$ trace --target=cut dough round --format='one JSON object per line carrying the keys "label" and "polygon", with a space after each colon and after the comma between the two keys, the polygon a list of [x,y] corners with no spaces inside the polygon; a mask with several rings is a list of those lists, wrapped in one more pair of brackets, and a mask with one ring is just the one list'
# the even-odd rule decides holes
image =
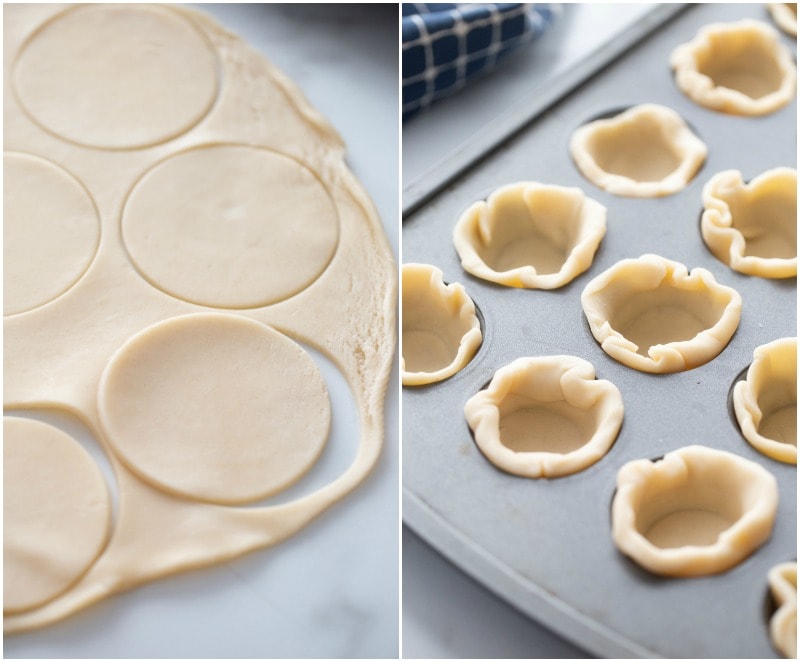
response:
{"label": "cut dough round", "polygon": [[4,189],[3,212],[4,240],[4,316],[20,313],[40,306],[64,293],[84,274],[96,253],[100,234],[100,223],[95,206],[89,194],[80,182],[60,167],[41,157],[8,151],[4,156]]}
{"label": "cut dough round", "polygon": [[770,634],[774,647],[787,659],[797,659],[797,562],[788,562],[772,567],[768,574],[768,582],[771,593],[778,607],[770,619]]}
{"label": "cut dough round", "polygon": [[783,338],[755,348],[753,361],[748,369],[746,379],[737,383],[733,391],[733,402],[735,415],[743,435],[752,446],[769,457],[790,464],[797,464],[797,338]]}
{"label": "cut dough round", "polygon": [[454,242],[464,270],[480,278],[513,287],[551,289],[563,286],[588,269],[606,230],[606,210],[603,205],[585,196],[580,189],[529,182],[522,182],[503,187],[493,192],[486,201],[475,202],[461,217],[454,230]]}
{"label": "cut dough round", "polygon": [[708,362],[722,351],[738,327],[743,299],[734,289],[719,284],[710,272],[696,267],[690,274],[684,265],[650,253],[637,259],[622,260],[592,280],[582,292],[581,302],[592,333],[605,352],[625,365],[645,372],[664,373],[688,370]]}
{"label": "cut dough round", "polygon": [[609,449],[614,442],[622,423],[624,407],[619,390],[611,382],[595,379],[595,369],[588,361],[572,356],[549,356],[519,359],[497,371],[486,389],[472,396],[464,407],[465,417],[474,434],[476,444],[491,462],[507,472],[531,478],[556,477],[576,473],[597,462]]}
{"label": "cut dough round", "polygon": [[761,466],[732,453],[700,446],[689,446],[668,453],[659,461],[637,460],[627,463],[618,471],[616,492],[612,505],[612,536],[617,547],[641,566],[657,574],[672,576],[696,576],[720,573],[738,564],[765,542],[771,534],[778,503],[778,487],[774,476]]}
{"label": "cut dough round", "polygon": [[25,611],[46,603],[63,592],[90,567],[105,545],[111,527],[111,500],[104,478],[97,464],[78,442],[57,428],[35,420],[4,416],[3,432],[4,490],[3,518],[4,613]]}
{"label": "cut dough round", "polygon": [[709,25],[700,30],[693,40],[677,47],[670,56],[670,63],[674,71],[676,84],[683,93],[695,102],[705,107],[730,114],[754,116],[771,113],[789,104],[795,98],[796,68],[789,50],[781,44],[777,31],[762,22],[748,19],[732,23],[721,23]]}
{"label": "cut dough round", "polygon": [[401,361],[402,381],[403,385],[420,385],[438,382],[455,374],[466,366],[476,353],[482,341],[482,333],[474,304],[462,285],[458,283],[444,284],[442,271],[430,265],[418,264],[405,264],[402,268],[402,354]]}
{"label": "cut dough round", "polygon": [[217,96],[218,80],[216,57],[207,39],[185,18],[168,8],[149,5],[103,5],[78,5],[56,16],[35,32],[18,55],[13,74],[13,84],[21,104],[34,120],[57,136],[87,146],[112,149],[137,148],[165,141],[189,130],[205,116]]}
{"label": "cut dough round", "polygon": [[245,503],[274,494],[295,482],[313,465],[326,443],[330,425],[330,402],[324,380],[310,356],[289,338],[260,323],[237,316],[213,313],[203,313],[173,318],[151,326],[130,339],[113,357],[102,376],[99,394],[99,419],[112,449],[133,471],[162,488],[200,500],[221,503]]}
{"label": "cut dough round", "polygon": [[338,215],[326,188],[310,170],[294,159],[269,150],[237,145],[213,145],[182,152],[156,165],[133,188],[123,212],[122,229],[125,246],[140,272],[153,285],[172,296],[205,306],[229,308],[253,308],[275,303],[302,291],[326,269],[337,247]]}
{"label": "cut dough round", "polygon": [[600,188],[616,195],[642,198],[666,196],[682,190],[693,178],[704,162],[707,154],[707,147],[690,129],[679,114],[670,108],[655,104],[643,104],[631,108],[613,117],[592,121],[575,130],[570,143],[571,155],[578,168],[587,179]]}
{"label": "cut dough round", "polygon": [[701,230],[704,241],[715,256],[735,270],[746,274],[769,278],[786,278],[797,276],[797,172],[790,168],[776,168],[761,174],[746,185],[739,171],[729,170],[718,173],[703,188],[704,211],[701,218]]}

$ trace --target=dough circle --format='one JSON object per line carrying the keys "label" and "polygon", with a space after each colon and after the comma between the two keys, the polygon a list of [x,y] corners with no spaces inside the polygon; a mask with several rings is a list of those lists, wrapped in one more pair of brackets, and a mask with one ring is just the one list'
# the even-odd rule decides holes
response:
{"label": "dough circle", "polygon": [[256,321],[229,314],[201,313],[177,317],[155,324],[129,339],[109,362],[101,378],[98,405],[100,422],[113,452],[140,476],[164,489],[202,501],[230,504],[246,503],[272,495],[294,483],[313,465],[324,447],[330,428],[330,402],[324,380],[310,356],[290,338]]}
{"label": "dough circle", "polygon": [[77,6],[62,12],[36,32],[24,46],[15,64],[13,81],[19,102],[34,120],[55,135],[82,145],[108,149],[138,148],[169,140],[189,130],[207,114],[217,96],[218,87],[217,58],[209,42],[188,20],[171,9],[149,5],[110,5]]}
{"label": "dough circle", "polygon": [[316,280],[329,264],[338,244],[339,228],[337,210],[325,187],[309,169],[291,157],[265,149],[236,145],[210,145],[179,153],[155,165],[135,186],[126,202],[122,220],[123,241],[136,267],[151,284],[172,296],[205,306],[242,309],[264,306],[292,297]]}
{"label": "dough circle", "polygon": [[3,430],[4,522],[4,576],[3,597],[5,613],[25,611],[44,604],[63,592],[81,576],[100,554],[107,540],[111,523],[111,503],[109,493],[100,469],[79,443],[57,428],[35,420],[4,416]]}
{"label": "dough circle", "polygon": [[4,234],[4,315],[16,314],[36,308],[59,296],[75,284],[85,272],[95,255],[100,237],[100,223],[95,205],[88,192],[79,181],[60,167],[41,157],[8,151],[4,156],[4,189],[3,212]]}

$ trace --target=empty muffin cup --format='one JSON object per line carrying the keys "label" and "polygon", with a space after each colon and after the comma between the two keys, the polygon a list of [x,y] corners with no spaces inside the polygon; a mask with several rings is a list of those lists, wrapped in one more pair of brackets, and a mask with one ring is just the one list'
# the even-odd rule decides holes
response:
{"label": "empty muffin cup", "polygon": [[733,391],[733,402],[736,418],[743,435],[750,444],[762,453],[774,459],[791,464],[797,464],[797,338],[783,338],[757,348],[754,352],[753,361],[748,369],[746,379],[737,383]]}
{"label": "empty muffin cup", "polygon": [[765,542],[771,534],[778,502],[777,482],[772,474],[758,464],[731,453],[695,445],[668,452],[660,461],[636,460],[623,465],[617,476],[617,490],[612,503],[612,537],[618,549],[645,569],[660,575],[688,577],[720,573],[738,564]]}
{"label": "empty muffin cup", "polygon": [[401,361],[402,381],[403,385],[419,385],[437,382],[453,375],[466,366],[475,354],[482,341],[482,333],[474,304],[461,284],[456,283],[444,284],[442,271],[434,266],[419,264],[405,264],[402,269],[402,354]]}
{"label": "empty muffin cup", "polygon": [[622,260],[592,280],[583,291],[581,301],[591,332],[606,353],[623,364],[644,372],[667,373],[687,370],[708,362],[722,351],[738,327],[741,313],[742,299],[736,290],[719,284],[710,272],[698,267],[690,273],[684,265],[656,255],[648,254],[636,259]]}
{"label": "empty muffin cup", "polygon": [[790,168],[776,168],[761,174],[748,183],[743,182],[741,172],[729,170],[718,173],[703,188],[704,210],[701,219],[701,232],[706,245],[717,258],[735,270],[746,274],[769,278],[784,278],[797,276],[797,171]]}
{"label": "empty muffin cup", "polygon": [[502,187],[491,194],[487,200],[473,203],[460,218],[454,230],[454,243],[464,269],[477,277],[511,287],[551,289],[561,287],[589,268],[599,245],[606,232],[606,208],[588,197],[578,188],[523,182]]}
{"label": "empty muffin cup", "polygon": [[767,579],[771,594],[777,606],[769,621],[770,637],[775,648],[786,658],[797,659],[797,562],[789,562],[779,564],[770,569]]}
{"label": "empty muffin cup", "polygon": [[582,126],[574,132],[570,144],[571,157],[583,175],[596,186],[615,195],[646,198],[670,195],[683,189],[693,178],[704,162],[707,154],[707,147],[691,130],[678,113],[667,107],[655,104],[643,104],[631,108],[611,118],[599,119]]}
{"label": "empty muffin cup", "polygon": [[595,379],[595,369],[588,361],[572,356],[548,356],[532,358],[520,358],[496,372],[488,387],[471,397],[465,405],[464,413],[479,448],[494,465],[510,473],[530,478],[555,477],[576,473],[597,462],[609,449],[615,441],[623,419],[623,403],[619,390],[611,382]]}
{"label": "empty muffin cup", "polygon": [[778,32],[762,22],[748,19],[736,22],[709,25],[700,30],[694,39],[677,47],[671,55],[670,61],[678,88],[695,102],[705,107],[730,114],[755,116],[771,113],[789,104],[795,96],[796,71],[791,52],[780,43]]}

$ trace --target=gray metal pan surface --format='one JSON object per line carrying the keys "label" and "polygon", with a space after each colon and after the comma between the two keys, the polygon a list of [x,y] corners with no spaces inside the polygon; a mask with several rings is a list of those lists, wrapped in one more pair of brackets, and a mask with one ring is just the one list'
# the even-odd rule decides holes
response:
{"label": "gray metal pan surface", "polygon": [[[796,468],[761,455],[742,438],[727,402],[731,385],[751,361],[754,348],[778,338],[796,335],[796,279],[772,280],[740,275],[712,256],[700,237],[701,189],[710,177],[723,169],[740,169],[747,180],[775,166],[796,166],[796,101],[772,115],[755,118],[721,114],[696,105],[676,89],[668,63],[670,51],[710,23],[750,17],[770,23],[765,5],[695,4],[494,149],[403,222],[403,261],[429,263],[442,268],[446,281],[463,283],[483,317],[484,342],[474,359],[460,373],[436,385],[403,388],[403,449],[404,521],[447,557],[523,611],[600,657],[764,658],[777,656],[769,640],[766,573],[773,565],[796,558],[797,524]],[[610,508],[618,469],[629,460],[656,457],[692,443],[734,452],[767,468],[777,478],[781,498],[771,539],[746,560],[724,574],[691,579],[670,579],[649,574],[616,550],[610,536]],[[564,478],[531,480],[512,476],[495,468],[477,449],[463,415],[464,402],[490,380],[496,370],[521,356],[571,354],[592,362],[599,377],[619,386],[625,405],[625,420],[615,444],[604,458],[584,471]],[[580,306],[580,295],[589,280],[620,260],[652,252],[687,265],[710,270],[718,282],[736,288],[744,299],[740,328],[719,356],[699,368],[669,375],[648,375],[619,364],[604,353],[592,337]],[[452,242],[452,228],[463,210],[501,185],[526,180],[578,187],[608,208],[608,231],[590,269],[562,289],[548,291],[509,289],[474,278],[462,270]],[[679,111],[710,149],[703,169],[683,191],[663,199],[618,198],[599,190],[583,178],[569,158],[568,145],[572,131],[591,118],[644,102],[660,103]],[[793,39],[781,38],[795,52]]]}

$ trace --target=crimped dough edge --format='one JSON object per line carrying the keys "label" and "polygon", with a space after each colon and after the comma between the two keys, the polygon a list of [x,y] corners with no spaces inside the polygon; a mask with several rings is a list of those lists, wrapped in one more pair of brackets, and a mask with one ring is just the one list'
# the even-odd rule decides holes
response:
{"label": "crimped dough edge", "polygon": [[[710,24],[699,31],[694,39],[675,48],[669,58],[678,88],[688,97],[701,106],[729,114],[754,116],[772,113],[790,103],[795,96],[796,78],[796,69],[790,53],[780,42],[778,32],[764,23],[750,19],[735,22]],[[705,50],[725,52],[713,43],[731,36],[737,40],[750,39],[761,43],[769,48],[782,75],[781,83],[777,89],[758,98],[754,98],[740,91],[717,85],[707,76],[698,70],[698,55]]]}
{"label": "crimped dough edge", "polygon": [[[570,153],[577,167],[586,178],[597,187],[618,196],[645,198],[667,196],[682,190],[693,178],[704,162],[707,155],[707,147],[691,130],[680,115],[672,109],[662,105],[647,103],[632,107],[611,118],[595,120],[580,127],[574,132],[570,142]],[[626,128],[634,131],[638,123],[655,119],[664,137],[679,160],[679,164],[670,174],[658,181],[638,181],[626,176],[608,172],[599,165],[588,147],[594,131],[610,128]]]}
{"label": "crimped dough edge", "polygon": [[767,579],[770,591],[778,606],[770,619],[769,625],[771,639],[774,646],[785,658],[796,659],[797,655],[797,562],[785,562],[772,567],[768,573]]}
{"label": "crimped dough edge", "polygon": [[[617,361],[640,371],[654,373],[672,373],[690,369],[706,363],[718,355],[725,347],[737,329],[741,314],[742,298],[735,289],[717,283],[710,271],[697,267],[690,272],[684,265],[653,254],[646,254],[636,259],[623,259],[589,282],[580,297],[583,309],[593,335],[604,351]],[[628,279],[634,282],[645,282],[652,286],[641,290],[657,288],[664,280],[679,285],[705,289],[716,296],[726,299],[726,304],[721,316],[713,326],[702,331],[690,340],[678,341],[654,345],[648,349],[648,357],[637,353],[638,347],[611,326],[607,318],[605,290],[620,279]]]}
{"label": "crimped dough edge", "polygon": [[[558,477],[582,471],[602,458],[615,442],[623,419],[624,409],[622,398],[618,388],[609,381],[595,379],[595,368],[588,361],[569,355],[520,358],[496,372],[488,387],[472,396],[465,405],[464,413],[477,445],[490,462],[504,471],[527,478]],[[500,437],[499,420],[499,405],[518,383],[534,379],[550,401],[564,400],[578,409],[600,409],[599,421],[590,439],[578,449],[567,453],[541,452],[517,452],[504,445]]]}
{"label": "crimped dough edge", "polygon": [[793,12],[788,5],[793,4],[797,7],[795,3],[767,3],[767,7],[773,20],[778,26],[782,30],[786,33],[792,36],[797,36],[797,19],[796,10]]}
{"label": "crimped dough edge", "polygon": [[765,171],[748,183],[744,182],[741,173],[736,170],[728,170],[715,174],[704,187],[702,194],[704,209],[701,219],[701,232],[706,245],[716,257],[734,270],[745,274],[769,278],[785,278],[797,276],[797,258],[768,258],[749,255],[745,255],[746,241],[742,233],[734,227],[734,219],[730,207],[722,196],[736,191],[753,197],[760,188],[784,187],[796,192],[797,182],[797,171],[791,168],[781,167]]}
{"label": "crimped dough edge", "polygon": [[751,445],[764,455],[788,464],[797,464],[797,446],[789,443],[783,443],[764,436],[758,431],[763,414],[758,402],[760,392],[769,382],[775,372],[793,372],[794,379],[790,381],[796,384],[797,349],[797,337],[793,338],[782,338],[756,348],[753,355],[753,361],[748,369],[746,378],[735,385],[733,392],[733,401],[734,411],[742,434]]}
{"label": "crimped dough edge", "polygon": [[441,369],[431,372],[411,372],[406,370],[404,356],[400,357],[402,381],[403,385],[424,385],[441,381],[455,374],[465,367],[474,356],[482,342],[482,334],[474,303],[460,283],[444,284],[443,272],[435,266],[416,263],[403,264],[402,271],[403,291],[404,295],[411,290],[411,285],[428,289],[426,295],[438,298],[441,304],[448,309],[453,320],[457,323],[468,325],[467,331],[462,335],[456,355],[452,362]]}
{"label": "crimped dough edge", "polygon": [[[612,504],[612,538],[619,550],[645,569],[660,575],[679,577],[700,576],[721,573],[733,567],[750,555],[770,537],[777,509],[778,499],[777,481],[771,473],[756,463],[731,453],[698,445],[690,445],[665,454],[663,458],[655,462],[645,459],[631,461],[624,465],[617,474],[617,489]],[[707,471],[714,468],[722,475],[738,477],[741,491],[749,497],[750,505],[733,524],[721,533],[712,545],[688,545],[671,548],[659,548],[638,531],[636,524],[637,516],[654,481],[661,481],[668,487],[678,485],[698,468]]]}
{"label": "crimped dough edge", "polygon": [[[519,182],[501,187],[490,194],[487,200],[474,203],[460,217],[454,229],[453,240],[463,268],[468,272],[479,278],[511,287],[534,289],[554,289],[567,284],[590,267],[596,251],[606,232],[606,207],[588,197],[578,188],[544,184],[536,182]],[[554,273],[539,273],[533,264],[502,271],[498,271],[489,266],[480,255],[478,249],[489,246],[495,238],[495,231],[497,227],[497,205],[504,198],[518,199],[524,202],[530,213],[531,222],[541,233],[560,245],[569,248],[569,252],[559,270]],[[562,228],[551,222],[536,224],[538,208],[543,205],[559,206],[558,213],[567,222],[577,217],[577,227],[572,237],[565,240]]]}

